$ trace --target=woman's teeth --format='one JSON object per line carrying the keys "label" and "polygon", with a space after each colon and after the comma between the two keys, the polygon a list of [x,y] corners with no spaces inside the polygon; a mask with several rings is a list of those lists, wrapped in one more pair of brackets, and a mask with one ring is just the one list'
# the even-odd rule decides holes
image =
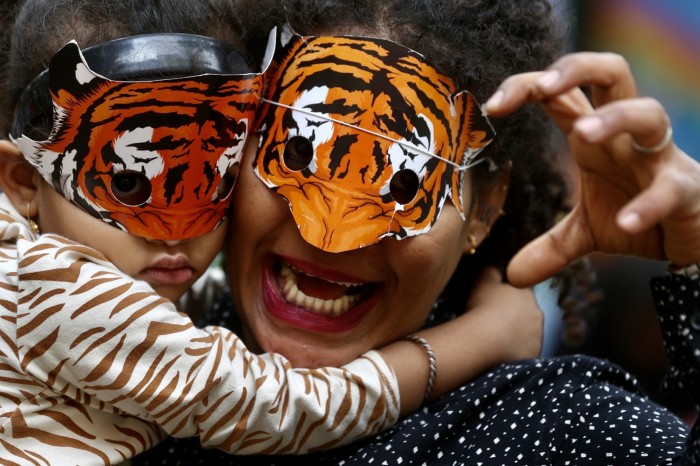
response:
{"label": "woman's teeth", "polygon": [[[289,264],[283,263],[281,267],[281,275],[283,282],[282,292],[286,301],[296,306],[305,308],[315,313],[338,316],[346,312],[354,306],[360,298],[356,295],[347,294],[335,299],[321,299],[307,295],[298,288],[297,274],[302,272],[295,272]],[[357,287],[357,284],[352,284],[332,282],[333,283],[345,286],[350,290],[353,286]]]}

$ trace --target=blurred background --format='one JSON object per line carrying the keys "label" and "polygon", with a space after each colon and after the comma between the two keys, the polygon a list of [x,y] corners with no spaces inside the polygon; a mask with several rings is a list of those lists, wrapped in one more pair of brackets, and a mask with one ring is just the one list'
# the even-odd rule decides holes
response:
{"label": "blurred background", "polygon": [[578,19],[572,34],[573,46],[579,50],[607,50],[620,53],[628,59],[635,73],[641,94],[655,96],[666,106],[673,122],[675,139],[678,145],[696,158],[700,157],[700,1],[696,0],[579,0],[572,3],[572,10]]}
{"label": "blurred background", "polygon": [[[672,121],[676,144],[694,158],[700,159],[700,0],[676,0],[664,2],[657,0],[555,0],[563,15],[569,18],[571,25],[570,49],[580,51],[611,51],[626,56],[637,79],[640,95],[654,96],[665,106]],[[583,352],[607,358],[623,366],[638,377],[643,387],[650,396],[691,422],[697,414],[689,399],[676,393],[663,393],[659,389],[667,364],[648,283],[651,276],[664,274],[667,263],[606,256],[592,256],[589,261],[595,275],[596,284],[582,300],[591,303],[589,308],[580,311],[579,318],[562,321],[562,313],[546,287],[541,285],[537,290],[546,315],[546,335],[544,352],[548,354]],[[584,329],[585,339],[566,339],[562,336]]]}

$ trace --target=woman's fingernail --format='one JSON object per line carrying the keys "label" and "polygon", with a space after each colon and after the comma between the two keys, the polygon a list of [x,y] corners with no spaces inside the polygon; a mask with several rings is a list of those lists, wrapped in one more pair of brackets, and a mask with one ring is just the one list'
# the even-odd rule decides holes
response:
{"label": "woman's fingernail", "polygon": [[496,91],[487,101],[484,106],[484,110],[488,113],[491,110],[495,109],[500,105],[504,98],[504,92],[501,90]]}
{"label": "woman's fingernail", "polygon": [[543,88],[550,88],[558,82],[560,78],[560,72],[556,70],[550,70],[543,73],[537,80],[538,85]]}
{"label": "woman's fingernail", "polygon": [[575,128],[585,139],[589,141],[594,139],[602,133],[603,129],[603,122],[601,118],[593,116],[585,117],[580,119],[575,122]]}
{"label": "woman's fingernail", "polygon": [[624,230],[628,232],[635,232],[639,230],[641,223],[641,218],[638,213],[634,212],[630,212],[620,216],[618,223],[620,227]]}

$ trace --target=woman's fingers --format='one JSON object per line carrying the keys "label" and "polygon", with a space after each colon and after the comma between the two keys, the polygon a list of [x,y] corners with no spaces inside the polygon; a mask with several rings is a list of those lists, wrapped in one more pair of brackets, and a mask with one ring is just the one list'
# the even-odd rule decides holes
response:
{"label": "woman's fingers", "polygon": [[662,243],[663,257],[677,264],[685,264],[700,261],[700,170],[696,161],[675,146],[669,149],[673,153],[660,163],[660,167],[648,186],[621,208],[615,221],[626,233],[637,236],[656,227],[662,227],[663,234],[658,237]]}
{"label": "woman's fingers", "polygon": [[538,89],[545,96],[551,96],[556,95],[578,86],[586,85],[590,86],[595,107],[617,100],[633,98],[637,96],[637,91],[635,82],[628,63],[622,56],[612,53],[581,52],[564,56],[551,65],[538,82]]}
{"label": "woman's fingers", "polygon": [[[609,182],[610,188],[598,193],[596,199],[602,200],[580,203],[559,223],[524,247],[510,262],[507,272],[509,282],[518,287],[530,286],[554,275],[571,263],[593,251],[616,254],[629,254],[654,259],[665,259],[681,265],[700,261],[700,170],[694,160],[673,146],[671,155],[659,159],[651,164],[653,169],[639,169],[636,176],[645,187],[629,188],[627,201],[617,204],[614,194],[622,184],[630,186],[628,182],[622,183],[620,176],[613,176]],[[639,154],[629,159],[644,166],[649,155]],[[631,172],[630,168],[621,168],[621,175]]]}
{"label": "woman's fingers", "polygon": [[683,186],[677,177],[660,175],[655,178],[650,186],[635,197],[625,206],[619,212],[616,219],[617,224],[627,233],[634,234],[642,232],[660,223],[678,209],[686,202]]}
{"label": "woman's fingers", "polygon": [[[508,279],[517,286],[531,285],[555,274],[572,262],[593,251],[617,254],[630,254],[684,264],[700,260],[700,166],[673,144],[671,122],[663,106],[655,99],[638,97],[635,81],[626,60],[616,54],[583,52],[567,55],[542,72],[525,73],[508,78],[483,108],[492,116],[506,115],[527,102],[540,103],[567,136],[571,153],[581,175],[579,204],[564,220],[521,250],[508,265]],[[582,85],[590,88],[592,103],[581,89]]]}
{"label": "woman's fingers", "polygon": [[[574,130],[587,142],[593,144],[602,143],[615,137],[622,133],[628,133],[639,147],[648,147],[659,146],[659,152],[671,145],[667,137],[672,134],[669,118],[663,106],[656,100],[652,98],[637,98],[611,102],[596,109],[594,113],[581,118],[574,123]],[[630,141],[630,148],[634,147]]]}
{"label": "woman's fingers", "polygon": [[507,267],[507,276],[510,283],[517,287],[524,287],[533,286],[563,270],[566,266],[594,250],[594,243],[590,236],[588,226],[583,219],[580,208],[577,207],[547,232],[532,241],[520,250],[513,258]]}
{"label": "woman's fingers", "polygon": [[538,85],[538,79],[545,72],[535,72],[511,76],[503,83],[499,89],[484,105],[484,109],[488,115],[495,117],[503,116],[513,112],[526,103],[542,103],[546,111],[564,132],[569,132],[574,122],[582,116],[589,114],[593,111],[593,107],[581,90],[577,87],[557,95],[551,96],[546,96],[540,92]]}
{"label": "woman's fingers", "polygon": [[542,75],[542,72],[531,72],[514,75],[507,78],[483,106],[485,111],[490,115],[497,116],[502,116],[512,112],[525,102],[541,100],[542,95],[537,86],[537,78]]}
{"label": "woman's fingers", "polygon": [[[607,53],[581,52],[563,56],[545,71],[519,74],[507,78],[484,106],[487,113],[494,116],[500,116],[510,113],[526,102],[540,102],[547,103],[553,99],[574,91],[581,86],[590,86],[594,105],[599,106],[617,100],[637,97],[636,85],[628,64],[624,58],[615,54]],[[588,113],[580,106],[584,103],[576,97],[574,107],[583,110],[580,115]]]}
{"label": "woman's fingers", "polygon": [[[541,78],[547,76],[548,71],[540,71],[538,72],[522,73],[508,77],[499,87],[499,88],[484,105],[484,109],[489,115],[496,116],[502,116],[512,112],[526,102],[542,102],[565,94],[576,86],[572,86],[568,89],[563,89],[559,92],[553,92],[543,93],[540,84]],[[583,105],[585,98],[582,100],[575,99],[567,104],[566,100],[561,104],[565,107],[575,108],[579,105]],[[590,105],[584,105],[584,108],[590,108]]]}

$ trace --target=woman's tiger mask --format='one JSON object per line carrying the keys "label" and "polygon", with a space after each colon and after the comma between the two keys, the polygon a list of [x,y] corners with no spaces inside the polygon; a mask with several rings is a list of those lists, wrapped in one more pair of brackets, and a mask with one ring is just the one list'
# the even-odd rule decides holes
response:
{"label": "woman's tiger mask", "polygon": [[[53,56],[48,69],[48,85],[53,103],[53,129],[48,140],[37,142],[24,135],[15,140],[24,156],[59,193],[91,215],[132,234],[155,240],[182,240],[199,236],[215,229],[223,219],[230,203],[230,194],[248,133],[254,121],[262,91],[262,75],[250,72],[241,57],[235,65],[225,64],[226,71],[218,73],[209,72],[192,76],[178,72],[182,78],[167,78],[150,81],[113,81],[92,71],[77,44],[71,41]],[[168,60],[162,56],[174,48],[173,40],[196,45],[183,47],[183,52],[208,60],[212,42],[217,47],[226,47],[224,54],[235,54],[223,44],[201,36],[155,34],[122,39],[129,47],[125,53],[146,54],[156,72],[166,71]],[[183,68],[193,67],[185,61],[196,58],[183,56]],[[106,60],[126,59],[112,54]],[[159,48],[153,45],[159,42],[166,44]]]}
{"label": "woman's tiger mask", "polygon": [[471,94],[457,91],[453,82],[427,63],[418,53],[388,40],[346,36],[301,37],[287,29],[282,31],[278,53],[266,77],[267,88],[260,111],[259,130],[262,142],[253,165],[259,178],[288,201],[293,216],[304,239],[324,251],[339,252],[365,247],[387,237],[400,239],[427,232],[436,221],[448,196],[464,218],[461,194],[465,169],[480,161],[474,158],[495,136],[494,130]]}

